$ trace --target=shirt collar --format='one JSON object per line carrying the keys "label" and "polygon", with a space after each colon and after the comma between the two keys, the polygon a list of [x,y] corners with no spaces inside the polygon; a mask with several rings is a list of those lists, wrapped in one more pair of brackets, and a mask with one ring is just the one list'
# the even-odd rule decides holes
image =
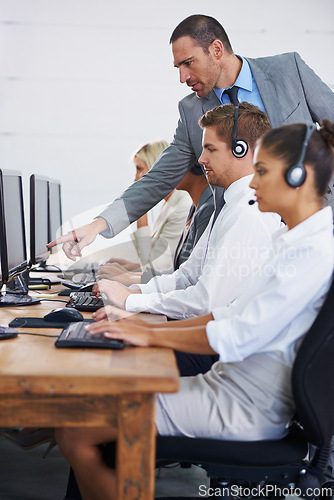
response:
{"label": "shirt collar", "polygon": [[254,175],[252,174],[241,178],[232,183],[226,190],[224,193],[224,197],[226,205],[232,203],[236,200],[240,201],[241,198],[245,197],[248,204],[248,200],[251,199],[254,192],[254,190],[249,187],[250,182]]}
{"label": "shirt collar", "polygon": [[[241,56],[237,55],[237,56],[242,62],[242,66],[238,76],[233,86],[237,86],[241,88],[250,92],[253,90],[252,77],[251,69],[247,60]],[[221,97],[225,89],[219,89],[215,88],[213,89],[217,96],[221,102]],[[226,88],[231,88],[230,86]]]}
{"label": "shirt collar", "polygon": [[282,227],[275,235],[274,240],[274,247],[278,249],[283,246],[294,246],[301,239],[305,240],[305,235],[310,235],[310,237],[314,238],[315,233],[321,231],[327,227],[333,228],[333,216],[331,207],[325,207],[306,219],[289,231],[286,225],[283,229]]}

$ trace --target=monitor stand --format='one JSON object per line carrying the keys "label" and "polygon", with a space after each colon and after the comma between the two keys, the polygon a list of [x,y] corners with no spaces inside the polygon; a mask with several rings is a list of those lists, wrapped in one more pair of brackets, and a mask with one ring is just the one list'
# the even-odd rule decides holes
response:
{"label": "monitor stand", "polygon": [[[50,287],[51,289],[51,280],[47,278],[39,278],[31,277],[29,273],[30,273],[30,270],[27,270],[22,273],[22,280],[26,287],[26,291],[32,285],[38,285],[36,286],[43,285],[47,285],[49,289]],[[35,271],[35,269],[31,269],[31,271]],[[57,281],[60,282],[60,281],[61,280]],[[29,291],[25,292],[28,293],[28,292]]]}
{"label": "monitor stand", "polygon": [[33,269],[34,272],[38,272],[57,273],[62,272],[62,271],[58,266],[54,265],[48,265],[44,262],[40,262],[37,267]]}
{"label": "monitor stand", "polygon": [[40,299],[36,297],[32,297],[28,295],[28,288],[26,284],[22,275],[18,275],[18,276],[9,281],[5,286],[5,290],[0,292],[0,307],[11,307],[32,305],[40,303]]}
{"label": "monitor stand", "polygon": [[[45,288],[46,285],[50,289],[52,285],[61,284],[61,279],[57,276],[52,275],[48,274],[48,277],[33,277],[29,274],[32,272],[35,273],[36,269],[35,268],[31,268],[30,270],[25,272],[24,275],[24,279],[30,289],[34,289],[31,287],[33,286],[37,287],[42,285],[42,288]],[[47,270],[43,272],[47,273]]]}

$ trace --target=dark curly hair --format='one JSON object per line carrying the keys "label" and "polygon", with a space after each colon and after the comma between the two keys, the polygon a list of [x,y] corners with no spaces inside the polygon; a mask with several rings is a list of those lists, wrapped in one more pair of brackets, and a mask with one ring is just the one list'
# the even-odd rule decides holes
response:
{"label": "dark curly hair", "polygon": [[[304,163],[308,165],[314,170],[315,176],[315,183],[318,195],[323,196],[326,194],[330,180],[333,174],[334,168],[334,125],[328,118],[321,121],[320,128],[312,133],[305,152]],[[287,169],[298,162],[302,146],[305,136],[306,125],[303,123],[297,123],[276,128],[271,130],[262,137],[259,142],[261,146],[285,162]]]}

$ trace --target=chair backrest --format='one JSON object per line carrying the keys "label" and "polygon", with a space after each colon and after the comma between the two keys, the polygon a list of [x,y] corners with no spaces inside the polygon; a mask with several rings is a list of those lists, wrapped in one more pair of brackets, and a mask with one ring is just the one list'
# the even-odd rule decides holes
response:
{"label": "chair backrest", "polygon": [[334,278],[326,299],[314,322],[304,338],[296,357],[292,373],[292,387],[298,418],[302,425],[310,442],[317,446],[327,444],[334,432]]}

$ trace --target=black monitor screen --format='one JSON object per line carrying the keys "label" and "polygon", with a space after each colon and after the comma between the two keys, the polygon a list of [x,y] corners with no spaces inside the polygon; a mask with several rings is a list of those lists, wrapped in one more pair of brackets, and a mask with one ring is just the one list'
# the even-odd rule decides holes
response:
{"label": "black monitor screen", "polygon": [[1,254],[1,272],[2,276],[1,281],[5,283],[13,276],[19,272],[23,271],[27,266],[25,233],[23,200],[22,183],[22,178],[20,172],[10,171],[0,171],[0,216],[1,222],[0,226]]}
{"label": "black monitor screen", "polygon": [[30,259],[33,264],[44,261],[48,258],[49,252],[46,246],[49,241],[48,236],[48,220],[49,216],[48,211],[48,179],[32,174],[30,178]]}
{"label": "black monitor screen", "polygon": [[49,241],[52,241],[62,234],[59,233],[62,223],[62,219],[61,196],[61,187],[59,181],[50,180],[49,183]]}

